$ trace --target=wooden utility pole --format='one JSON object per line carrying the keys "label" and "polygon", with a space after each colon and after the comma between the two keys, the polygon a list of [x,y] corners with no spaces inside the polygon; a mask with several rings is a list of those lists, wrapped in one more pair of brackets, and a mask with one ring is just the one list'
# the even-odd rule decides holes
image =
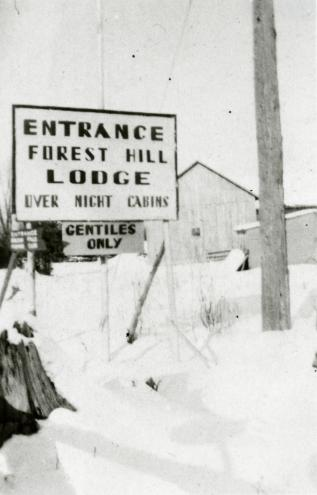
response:
{"label": "wooden utility pole", "polygon": [[262,255],[261,259],[262,277],[262,330],[286,329],[291,327],[289,286],[284,208],[282,135],[281,134],[280,114],[276,51],[276,33],[275,28],[273,0],[253,0],[254,52],[255,74],[255,95],[258,153],[260,188],[260,226]]}

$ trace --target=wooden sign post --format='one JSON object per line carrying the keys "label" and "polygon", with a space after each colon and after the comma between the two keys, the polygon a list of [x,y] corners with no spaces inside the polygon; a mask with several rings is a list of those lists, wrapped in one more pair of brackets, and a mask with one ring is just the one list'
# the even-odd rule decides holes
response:
{"label": "wooden sign post", "polygon": [[41,236],[41,229],[36,229],[32,228],[31,224],[17,221],[15,215],[13,215],[11,225],[11,238],[10,240],[12,253],[25,252],[27,253],[26,271],[28,275],[28,279],[29,293],[30,295],[28,312],[35,316],[36,314],[36,282],[35,259],[35,252],[38,251],[45,250],[46,246]]}
{"label": "wooden sign post", "polygon": [[172,262],[171,247],[170,243],[169,228],[169,222],[164,220],[163,225],[163,229],[166,261],[167,277],[168,299],[169,305],[170,319],[173,327],[175,331],[176,341],[176,352],[177,360],[180,361],[180,352],[179,331],[177,319],[176,305],[175,290],[175,283]]}
{"label": "wooden sign post", "polygon": [[27,271],[29,280],[30,290],[29,313],[32,315],[36,316],[36,281],[35,258],[35,252],[28,249],[27,254]]}
{"label": "wooden sign post", "polygon": [[[106,330],[107,354],[107,358],[110,363],[111,359],[111,338],[110,315],[110,301],[109,278],[109,266],[107,256],[100,256],[101,272],[101,318],[100,327],[101,331]],[[102,296],[105,295],[105,302]]]}

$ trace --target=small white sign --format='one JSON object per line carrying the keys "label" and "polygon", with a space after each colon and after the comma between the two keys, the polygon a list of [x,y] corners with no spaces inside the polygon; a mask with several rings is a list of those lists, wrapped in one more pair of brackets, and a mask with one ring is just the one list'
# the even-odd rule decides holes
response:
{"label": "small white sign", "polygon": [[111,255],[123,253],[142,253],[144,249],[144,224],[141,222],[86,222],[80,223],[76,222],[70,223],[62,222],[62,237],[64,245],[64,254],[68,256],[84,256],[88,255],[95,256]]}
{"label": "small white sign", "polygon": [[153,114],[51,107],[37,107],[25,105],[13,105],[13,165],[14,207],[19,221],[87,221],[130,220],[172,220],[177,218],[176,115]]}
{"label": "small white sign", "polygon": [[41,250],[45,249],[45,245],[43,240],[41,238],[41,232],[35,229],[31,230],[27,230],[11,231],[11,250],[14,251],[28,251],[26,250],[32,251]]}

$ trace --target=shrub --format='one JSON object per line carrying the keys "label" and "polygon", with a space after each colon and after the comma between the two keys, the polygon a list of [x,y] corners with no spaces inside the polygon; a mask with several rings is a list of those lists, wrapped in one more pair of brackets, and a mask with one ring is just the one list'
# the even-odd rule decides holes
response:
{"label": "shrub", "polygon": [[9,261],[10,255],[10,231],[11,213],[9,200],[5,198],[2,206],[0,206],[0,268],[3,268],[7,266]]}
{"label": "shrub", "polygon": [[200,318],[203,324],[207,329],[210,335],[214,335],[222,332],[222,330],[232,325],[235,320],[236,314],[235,308],[222,296],[218,301],[207,300],[209,299],[204,295],[201,296],[200,313]]}
{"label": "shrub", "polygon": [[62,234],[60,226],[57,222],[46,222],[44,223],[37,223],[36,226],[41,229],[42,233],[42,238],[45,243],[46,247],[46,251],[40,251],[36,253],[35,262],[35,267],[38,272],[43,274],[50,275],[52,268],[52,263],[62,261],[66,258],[63,252],[63,247]]}

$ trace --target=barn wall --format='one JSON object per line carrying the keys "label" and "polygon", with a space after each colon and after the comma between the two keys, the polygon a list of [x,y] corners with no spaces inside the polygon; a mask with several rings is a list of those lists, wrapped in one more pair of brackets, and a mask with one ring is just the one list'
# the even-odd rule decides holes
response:
{"label": "barn wall", "polygon": [[[317,262],[317,217],[316,213],[310,213],[308,214],[286,219],[287,248],[288,252],[288,264],[295,264]],[[260,233],[259,226],[246,231],[244,238],[244,245],[250,251],[249,256],[249,267],[254,268],[260,266],[261,262],[261,256]]]}
{"label": "barn wall", "polygon": [[286,221],[287,231],[288,253],[289,263],[292,264],[306,263],[313,262],[315,257],[315,262],[317,261],[316,254],[316,237],[317,233],[316,226],[316,214],[310,212],[310,214],[293,218]]}
{"label": "barn wall", "polygon": [[257,267],[261,265],[261,248],[260,235],[260,231],[259,227],[248,230],[245,235],[246,240],[245,243],[245,248],[249,250],[249,269]]}
{"label": "barn wall", "polygon": [[[233,228],[240,223],[251,222],[256,220],[255,200],[253,196],[211,171],[200,165],[196,165],[179,179],[179,221],[170,222],[170,234],[173,263],[180,263],[188,261],[205,261],[207,253],[218,251],[229,250],[239,245],[238,237]],[[155,254],[158,250],[163,238],[161,222],[146,222],[148,237],[148,249],[150,258],[154,259]],[[193,229],[199,229],[201,235],[193,235]]]}

